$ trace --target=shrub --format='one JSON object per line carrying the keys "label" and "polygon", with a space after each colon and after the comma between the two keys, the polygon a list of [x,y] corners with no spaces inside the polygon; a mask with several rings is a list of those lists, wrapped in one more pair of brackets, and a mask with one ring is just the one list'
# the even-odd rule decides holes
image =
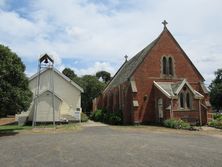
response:
{"label": "shrub", "polygon": [[81,112],[81,122],[87,122],[88,121],[88,117],[85,113]]}
{"label": "shrub", "polygon": [[222,129],[222,115],[220,114],[217,114],[213,115],[213,117],[214,119],[208,123],[208,125],[214,127]]}
{"label": "shrub", "polygon": [[97,111],[93,112],[90,118],[95,121],[98,121],[114,125],[118,125],[122,124],[122,113],[121,111],[113,112],[107,112],[107,110],[105,109],[98,109],[100,110],[95,110]]}
{"label": "shrub", "polygon": [[189,123],[184,121],[180,119],[168,119],[164,121],[164,126],[171,128],[180,129],[190,129],[191,127]]}
{"label": "shrub", "polygon": [[213,117],[213,119],[217,120],[222,121],[222,114],[214,114]]}
{"label": "shrub", "polygon": [[122,124],[122,115],[121,111],[117,111],[119,112],[113,112],[109,114],[108,118],[108,122],[107,123],[114,125],[118,125]]}
{"label": "shrub", "polygon": [[95,121],[99,121],[103,122],[104,116],[104,110],[99,109],[97,110],[96,111],[92,113],[91,118],[91,119]]}

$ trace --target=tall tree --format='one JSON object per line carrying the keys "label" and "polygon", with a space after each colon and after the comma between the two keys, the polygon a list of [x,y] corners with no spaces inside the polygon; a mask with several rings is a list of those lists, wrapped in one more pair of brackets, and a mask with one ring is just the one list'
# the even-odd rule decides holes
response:
{"label": "tall tree", "polygon": [[81,78],[82,86],[84,90],[84,92],[82,96],[82,105],[83,111],[88,112],[90,112],[92,109],[92,100],[100,94],[105,87],[105,83],[99,81],[97,77],[90,75],[86,75]]}
{"label": "tall tree", "polygon": [[215,73],[216,78],[213,80],[209,87],[210,91],[210,100],[213,107],[218,111],[221,109],[222,109],[222,69],[218,69]]}
{"label": "tall tree", "polygon": [[96,97],[101,93],[105,86],[105,84],[104,82],[100,82],[99,79],[101,77],[98,77],[90,75],[85,75],[81,77],[78,77],[74,72],[74,71],[69,68],[66,68],[61,72],[65,75],[82,87],[84,90],[84,94],[83,92],[81,101],[82,105],[82,108],[83,112],[89,113],[92,109],[92,100]]}
{"label": "tall tree", "polygon": [[102,78],[103,82],[108,83],[111,79],[111,74],[108,72],[104,71],[100,71],[96,73],[96,77],[99,79]]}
{"label": "tall tree", "polygon": [[62,72],[63,74],[72,80],[76,77],[77,77],[77,76],[72,69],[68,68],[65,68]]}
{"label": "tall tree", "polygon": [[28,85],[28,79],[25,74],[24,72],[25,70],[25,66],[17,55],[17,54],[12,52],[9,48],[2,45],[0,45],[0,115],[3,116],[10,115],[18,113],[22,111],[26,111],[30,105],[30,104],[32,100],[32,92],[29,90]]}

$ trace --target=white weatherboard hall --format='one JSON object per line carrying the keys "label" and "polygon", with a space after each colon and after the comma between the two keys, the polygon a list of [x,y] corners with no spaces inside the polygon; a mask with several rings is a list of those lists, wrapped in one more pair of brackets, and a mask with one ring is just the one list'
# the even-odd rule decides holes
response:
{"label": "white weatherboard hall", "polygon": [[72,121],[81,119],[76,117],[76,113],[81,113],[81,94],[83,90],[80,86],[71,80],[63,74],[54,68],[50,67],[42,70],[32,76],[29,80],[29,87],[33,94],[33,100],[27,112],[23,112],[19,115],[17,115],[17,119],[27,116],[27,121],[33,121],[33,117],[35,117],[35,122],[53,122],[53,105],[54,107],[54,114],[55,118],[54,118],[56,122],[67,120],[72,120]]}

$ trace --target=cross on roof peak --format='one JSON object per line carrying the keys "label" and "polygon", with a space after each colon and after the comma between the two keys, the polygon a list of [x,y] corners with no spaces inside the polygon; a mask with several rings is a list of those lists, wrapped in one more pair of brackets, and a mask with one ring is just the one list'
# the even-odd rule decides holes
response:
{"label": "cross on roof peak", "polygon": [[161,23],[165,26],[163,27],[166,28],[166,25],[169,23],[165,20]]}
{"label": "cross on roof peak", "polygon": [[124,56],[125,60],[126,62],[128,57],[127,55],[126,55]]}

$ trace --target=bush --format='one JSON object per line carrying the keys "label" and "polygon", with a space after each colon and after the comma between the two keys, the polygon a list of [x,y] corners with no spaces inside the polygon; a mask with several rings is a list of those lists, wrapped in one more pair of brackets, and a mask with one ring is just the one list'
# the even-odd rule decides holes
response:
{"label": "bush", "polygon": [[180,119],[168,119],[164,121],[164,126],[166,127],[178,129],[190,129],[191,127],[189,123],[184,121]]}
{"label": "bush", "polygon": [[94,112],[92,114],[90,118],[95,121],[98,121],[114,125],[118,125],[122,124],[122,113],[121,111],[113,112],[108,112],[104,109],[101,110],[100,108],[99,110],[97,110]]}
{"label": "bush", "polygon": [[222,114],[214,114],[213,117],[213,119],[220,121],[222,121]]}
{"label": "bush", "polygon": [[88,121],[88,117],[85,113],[81,112],[81,122],[87,122]]}
{"label": "bush", "polygon": [[108,118],[108,122],[107,123],[114,125],[118,125],[122,124],[122,115],[120,111],[116,112],[113,112],[109,114]]}
{"label": "bush", "polygon": [[222,115],[220,114],[216,114],[214,115],[213,116],[213,120],[208,123],[208,125],[214,127],[222,129]]}
{"label": "bush", "polygon": [[96,111],[92,113],[91,118],[93,120],[99,122],[97,121],[103,122],[104,116],[104,111],[100,109],[96,110]]}

